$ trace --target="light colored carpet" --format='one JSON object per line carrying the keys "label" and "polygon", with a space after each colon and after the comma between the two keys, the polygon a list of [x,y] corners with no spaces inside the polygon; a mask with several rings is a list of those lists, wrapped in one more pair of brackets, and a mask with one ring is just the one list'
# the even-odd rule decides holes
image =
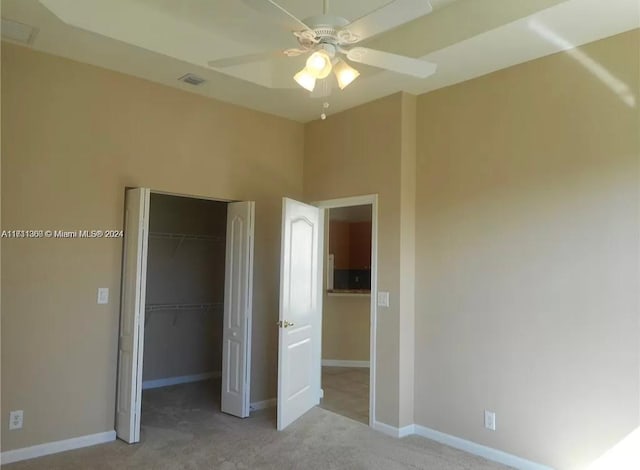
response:
{"label": "light colored carpet", "polygon": [[474,470],[504,469],[505,467],[422,438],[411,437],[398,440],[381,434],[360,423],[320,408],[313,409],[283,432],[275,430],[275,410],[271,409],[252,413],[251,417],[243,420],[223,414],[219,410],[219,380],[144,391],[142,442],[136,445],[128,445],[120,441],[7,465],[6,470],[65,470],[180,469],[189,470],[212,469],[219,470],[279,469],[333,469],[392,470],[399,469]]}
{"label": "light colored carpet", "polygon": [[330,367],[322,366],[322,387],[324,391],[324,397],[321,401],[320,407],[325,409],[368,425],[369,423],[369,368]]}

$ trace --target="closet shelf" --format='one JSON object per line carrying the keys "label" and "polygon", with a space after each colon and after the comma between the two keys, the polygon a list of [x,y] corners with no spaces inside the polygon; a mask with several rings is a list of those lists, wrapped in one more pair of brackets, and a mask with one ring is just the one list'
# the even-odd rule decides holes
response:
{"label": "closet shelf", "polygon": [[185,304],[187,303],[179,304],[150,304],[146,305],[145,310],[147,312],[159,311],[163,311],[194,310],[204,310],[223,309],[224,303],[222,302],[217,302],[213,303],[207,303]]}
{"label": "closet shelf", "polygon": [[183,241],[184,240],[195,240],[215,242],[224,242],[226,237],[214,235],[208,235],[186,234],[181,233],[159,232],[149,232],[149,237],[155,239],[171,239]]}

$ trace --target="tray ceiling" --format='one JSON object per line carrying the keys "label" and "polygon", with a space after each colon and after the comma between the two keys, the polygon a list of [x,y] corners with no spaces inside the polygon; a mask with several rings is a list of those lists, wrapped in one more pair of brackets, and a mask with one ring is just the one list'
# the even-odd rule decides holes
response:
{"label": "tray ceiling", "polygon": [[[317,118],[322,110],[322,100],[313,99],[292,80],[293,73],[302,67],[304,57],[281,58],[219,70],[206,66],[210,60],[296,46],[290,32],[281,30],[264,16],[236,0],[1,0],[2,17],[37,27],[39,32],[30,46],[35,49],[136,76],[210,97],[303,122]],[[423,58],[439,65],[436,75],[423,80],[361,66],[362,77],[344,91],[334,91],[329,100],[329,114],[399,91],[419,94],[631,29],[640,27],[638,0],[540,0],[523,2],[510,0],[432,0],[434,12],[366,42],[368,46],[395,53]],[[353,20],[385,4],[389,0],[367,0],[355,2],[334,1],[329,3],[329,13]],[[301,19],[322,13],[322,0],[280,0],[282,5]],[[208,81],[196,88],[176,80],[187,73],[194,73]]]}

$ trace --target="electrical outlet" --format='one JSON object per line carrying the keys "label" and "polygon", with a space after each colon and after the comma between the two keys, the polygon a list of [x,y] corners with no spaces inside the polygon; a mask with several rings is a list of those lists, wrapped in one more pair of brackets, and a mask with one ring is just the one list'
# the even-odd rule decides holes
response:
{"label": "electrical outlet", "polygon": [[21,429],[23,426],[23,410],[16,410],[10,412],[9,425],[9,430],[14,430]]}
{"label": "electrical outlet", "polygon": [[495,412],[494,412],[486,410],[484,412],[484,427],[487,429],[494,431],[496,430],[496,417]]}
{"label": "electrical outlet", "polygon": [[98,288],[97,303],[100,304],[108,304],[109,300],[109,288]]}

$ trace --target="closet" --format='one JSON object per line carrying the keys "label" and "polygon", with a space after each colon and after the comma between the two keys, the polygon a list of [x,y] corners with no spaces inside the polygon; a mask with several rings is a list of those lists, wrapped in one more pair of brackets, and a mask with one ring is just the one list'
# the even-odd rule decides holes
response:
{"label": "closet", "polygon": [[[147,390],[206,380],[215,381],[215,385],[211,384],[211,390],[219,389],[222,366],[222,347],[225,274],[225,242],[227,222],[227,203],[215,201],[151,193],[150,197],[146,287],[142,389]],[[219,392],[211,395],[211,400],[220,400]]]}

